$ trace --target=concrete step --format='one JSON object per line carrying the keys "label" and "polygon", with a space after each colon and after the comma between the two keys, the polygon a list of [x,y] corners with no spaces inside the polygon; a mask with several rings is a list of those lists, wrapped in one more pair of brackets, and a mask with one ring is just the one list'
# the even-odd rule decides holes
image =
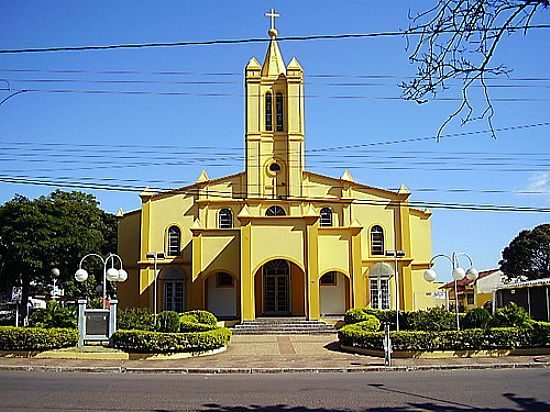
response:
{"label": "concrete step", "polygon": [[252,334],[256,335],[263,334],[320,334],[335,333],[336,331],[333,326],[316,320],[307,320],[304,318],[259,318],[252,321],[244,321],[240,324],[234,326],[233,333],[237,335],[242,334]]}

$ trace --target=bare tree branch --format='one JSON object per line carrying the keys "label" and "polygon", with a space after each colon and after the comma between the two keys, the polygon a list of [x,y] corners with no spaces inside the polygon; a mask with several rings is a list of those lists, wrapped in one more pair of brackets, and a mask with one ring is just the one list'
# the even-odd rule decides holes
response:
{"label": "bare tree branch", "polygon": [[[449,88],[448,81],[454,79],[462,81],[461,88],[462,100],[457,109],[451,113],[439,128],[437,138],[438,142],[445,127],[455,118],[462,115],[461,123],[465,124],[475,120],[486,119],[492,131],[492,136],[496,137],[493,126],[494,107],[491,103],[487,78],[510,74],[510,69],[503,65],[490,66],[492,59],[505,34],[512,34],[518,26],[523,25],[525,35],[533,17],[541,7],[548,7],[550,0],[438,0],[433,7],[414,16],[409,15],[410,23],[408,33],[414,33],[416,43],[409,57],[410,63],[417,65],[417,74],[410,82],[401,84],[404,98],[422,104],[437,96],[437,94]],[[475,108],[469,94],[470,87],[483,87],[484,104],[483,108]],[[407,37],[407,51],[410,44]]]}

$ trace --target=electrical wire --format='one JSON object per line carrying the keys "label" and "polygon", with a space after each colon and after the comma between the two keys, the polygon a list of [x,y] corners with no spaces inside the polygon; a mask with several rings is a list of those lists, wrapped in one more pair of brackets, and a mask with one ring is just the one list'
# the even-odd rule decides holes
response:
{"label": "electrical wire", "polygon": [[[151,48],[164,47],[200,46],[242,44],[251,43],[266,43],[272,40],[268,38],[243,38],[241,39],[222,39],[191,41],[169,42],[134,43],[102,45],[69,46],[47,47],[12,49],[0,49],[0,54],[13,54],[78,51]],[[281,42],[329,40],[354,39],[385,37],[418,36],[425,35],[426,31],[392,31],[365,33],[332,34],[278,37],[276,41]],[[538,24],[536,25],[525,25],[501,26],[486,28],[451,29],[439,30],[436,33],[488,33],[493,31],[506,30],[509,32],[517,30],[525,30],[550,29],[550,24]]]}
{"label": "electrical wire", "polygon": [[[43,93],[66,94],[85,94],[106,95],[159,96],[183,96],[206,97],[234,97],[243,98],[247,96],[239,93],[219,92],[201,92],[167,91],[135,90],[116,90],[94,89],[37,89],[27,88],[23,89],[5,88],[0,91],[16,91],[22,93]],[[327,99],[346,100],[396,101],[398,102],[411,103],[411,101],[399,96],[378,96],[356,95],[330,95],[306,94],[304,95],[288,95],[287,98]],[[517,103],[546,102],[550,101],[550,98],[496,97],[490,100],[496,103]],[[461,102],[464,98],[456,97],[434,97],[429,101],[450,102]],[[470,101],[485,101],[484,99],[469,98]]]}

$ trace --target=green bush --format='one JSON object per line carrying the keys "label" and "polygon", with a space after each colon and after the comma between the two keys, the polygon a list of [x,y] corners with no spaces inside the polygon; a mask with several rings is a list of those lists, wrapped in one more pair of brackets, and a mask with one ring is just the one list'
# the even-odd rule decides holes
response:
{"label": "green bush", "polygon": [[79,336],[76,329],[62,328],[46,328],[3,326],[0,329],[0,350],[14,350],[39,351],[74,346],[78,343]]}
{"label": "green bush", "polygon": [[468,311],[461,322],[461,325],[465,328],[477,328],[486,329],[491,321],[492,317],[491,313],[485,309],[481,308],[475,308]]}
{"label": "green bush", "polygon": [[525,328],[531,325],[532,321],[528,313],[521,307],[516,305],[515,303],[511,302],[505,306],[496,310],[494,314],[491,322],[491,326],[498,327],[516,327]]}
{"label": "green bush", "polygon": [[344,323],[347,325],[354,324],[367,320],[368,315],[366,311],[368,309],[364,308],[353,308],[346,311],[346,312],[344,316]]}
{"label": "green bush", "polygon": [[456,322],[455,315],[451,312],[441,307],[436,307],[425,310],[420,310],[413,312],[409,312],[405,323],[403,329],[419,331],[435,331],[452,330],[456,328]]}
{"label": "green bush", "polygon": [[128,308],[126,309],[119,309],[118,311],[117,318],[118,328],[126,330],[137,330],[154,331],[154,316],[148,309],[144,308]]}
{"label": "green bush", "polygon": [[520,333],[520,337],[526,340],[524,346],[543,347],[550,347],[550,322],[541,322],[533,321],[530,326],[530,328],[525,329],[521,335]]}
{"label": "green bush", "polygon": [[55,300],[51,300],[47,302],[46,309],[38,309],[31,314],[29,318],[29,326],[41,328],[77,328],[77,318],[76,313],[73,309],[62,306]]}
{"label": "green bush", "polygon": [[380,320],[374,316],[372,315],[366,315],[367,319],[355,324],[359,328],[364,331],[376,332],[376,331],[380,330],[381,324]]}
{"label": "green bush", "polygon": [[[407,331],[391,332],[392,346],[394,350],[403,351],[465,350],[496,349],[503,349],[523,347],[550,347],[550,323],[542,322],[534,322],[531,328],[522,329],[514,327],[483,329],[467,329],[459,331]],[[339,330],[338,336],[342,345],[379,350],[383,350],[384,332],[370,332],[363,330],[358,324],[346,325]]]}
{"label": "green bush", "polygon": [[154,332],[131,330],[119,330],[112,335],[110,341],[110,346],[123,350],[131,352],[146,353],[167,353],[184,352],[203,351],[210,350],[222,347],[228,344],[231,336],[231,331],[226,328],[218,328],[213,330],[204,332],[182,333],[170,333]]}
{"label": "green bush", "polygon": [[213,330],[217,328],[217,326],[206,324],[201,323],[184,321],[180,321],[179,328],[179,332],[200,332]]}
{"label": "green bush", "polygon": [[156,330],[160,332],[171,333],[175,333],[179,332],[180,326],[180,317],[178,313],[173,311],[164,311],[157,315]]}
{"label": "green bush", "polygon": [[211,313],[207,311],[203,310],[191,310],[193,311],[188,311],[180,314],[180,316],[191,316],[196,318],[197,323],[213,325],[216,326],[218,321],[216,317]]}

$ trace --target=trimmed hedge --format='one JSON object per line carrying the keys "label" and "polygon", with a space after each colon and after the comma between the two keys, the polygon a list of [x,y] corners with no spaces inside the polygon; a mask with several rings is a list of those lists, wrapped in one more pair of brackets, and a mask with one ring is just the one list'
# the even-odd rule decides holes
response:
{"label": "trimmed hedge", "polygon": [[188,332],[198,332],[209,331],[217,329],[217,326],[212,326],[214,325],[193,322],[182,320],[180,320],[179,327],[179,332],[183,333]]}
{"label": "trimmed hedge", "polygon": [[0,350],[8,350],[39,351],[74,346],[78,343],[79,336],[77,330],[65,328],[44,328],[26,327],[2,326],[0,329]]}
{"label": "trimmed hedge", "polygon": [[173,311],[163,311],[158,315],[157,320],[157,325],[156,329],[160,332],[171,333],[176,333],[180,331],[180,316],[177,312]]}
{"label": "trimmed hedge", "polygon": [[154,330],[154,315],[148,309],[144,308],[128,308],[126,309],[119,309],[118,311],[117,318],[118,328],[128,330],[134,330],[132,329],[150,331]]}
{"label": "trimmed hedge", "polygon": [[191,310],[193,311],[188,311],[180,314],[181,317],[188,317],[195,318],[197,323],[210,325],[217,326],[217,319],[214,314],[204,310]]}
{"label": "trimmed hedge", "polygon": [[203,351],[215,349],[222,347],[228,344],[231,336],[231,331],[226,328],[218,328],[210,331],[185,333],[170,333],[154,332],[134,330],[120,330],[115,332],[111,337],[109,346],[129,352],[146,353],[167,353],[184,352]]}
{"label": "trimmed hedge", "polygon": [[[465,350],[500,349],[523,347],[550,347],[550,323],[540,322],[535,322],[531,328],[522,329],[515,328],[469,329],[458,331],[398,331],[391,332],[392,346],[394,350],[403,351]],[[384,332],[366,332],[357,324],[345,326],[339,330],[338,334],[341,345],[378,350],[383,350]]]}

